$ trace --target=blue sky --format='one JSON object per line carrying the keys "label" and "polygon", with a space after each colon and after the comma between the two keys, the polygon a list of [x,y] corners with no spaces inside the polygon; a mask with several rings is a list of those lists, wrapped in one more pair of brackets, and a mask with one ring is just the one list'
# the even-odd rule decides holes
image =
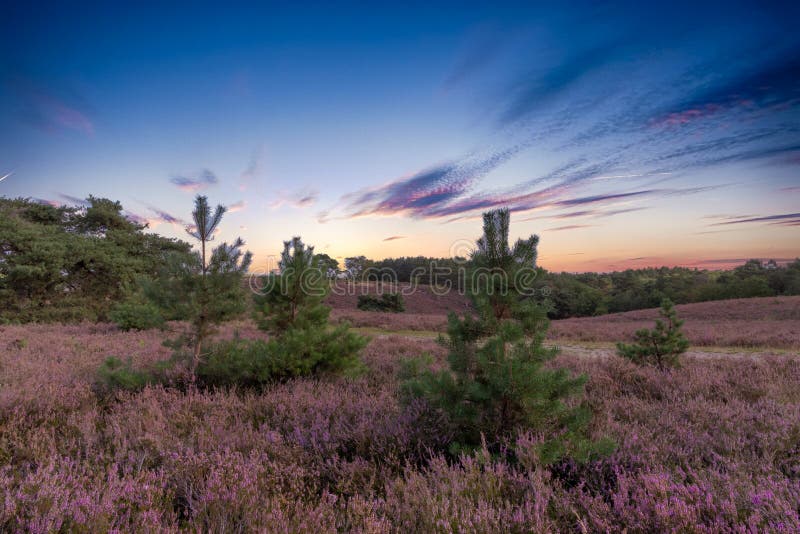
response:
{"label": "blue sky", "polygon": [[131,217],[148,222],[154,231],[181,237],[196,192],[231,208],[220,238],[244,237],[260,268],[295,233],[333,256],[451,255],[479,234],[479,214],[487,208],[510,206],[514,235],[541,234],[541,264],[552,269],[586,270],[669,264],[721,267],[749,257],[792,258],[800,254],[800,11],[792,3],[671,3],[653,10],[638,3],[560,3],[556,5],[455,3],[409,4],[196,4],[166,8],[153,3],[121,8],[111,3],[76,7],[19,4],[3,8],[6,27],[0,39],[0,178],[0,194],[74,204],[90,194],[121,200]]}

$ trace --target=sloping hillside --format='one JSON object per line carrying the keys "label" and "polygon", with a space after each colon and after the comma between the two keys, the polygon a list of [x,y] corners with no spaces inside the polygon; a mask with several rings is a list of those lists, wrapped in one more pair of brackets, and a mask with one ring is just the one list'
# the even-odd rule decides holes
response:
{"label": "sloping hillside", "polygon": [[[445,315],[450,311],[462,312],[468,310],[470,306],[469,299],[455,290],[448,291],[443,288],[439,291],[427,285],[418,285],[413,287],[409,284],[384,284],[383,291],[402,292],[407,314]],[[379,289],[375,283],[353,283],[341,282],[332,289],[326,301],[334,310],[357,310],[358,295],[379,293]]]}
{"label": "sloping hillside", "polygon": [[[681,305],[676,306],[679,316],[686,321],[684,329],[692,344],[749,347],[768,347],[800,349],[800,296],[785,297],[771,297],[727,300]],[[618,341],[630,339],[637,329],[651,327],[658,314],[658,309],[648,309],[588,318],[567,319],[553,322],[550,334],[551,339],[586,341]]]}

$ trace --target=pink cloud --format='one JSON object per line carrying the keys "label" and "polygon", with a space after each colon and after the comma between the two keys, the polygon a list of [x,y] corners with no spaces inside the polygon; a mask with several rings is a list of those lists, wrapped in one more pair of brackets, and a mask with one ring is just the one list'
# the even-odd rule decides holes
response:
{"label": "pink cloud", "polygon": [[315,204],[318,195],[317,191],[308,189],[289,193],[284,191],[280,192],[277,199],[270,203],[270,208],[275,209],[288,205],[297,208],[304,208],[309,207]]}
{"label": "pink cloud", "polygon": [[227,206],[227,210],[229,213],[233,213],[237,212],[242,211],[246,208],[247,202],[242,200],[231,204]]}

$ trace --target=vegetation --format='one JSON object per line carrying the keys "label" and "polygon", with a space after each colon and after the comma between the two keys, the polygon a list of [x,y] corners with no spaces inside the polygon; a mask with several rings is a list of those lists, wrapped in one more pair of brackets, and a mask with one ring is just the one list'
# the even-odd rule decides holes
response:
{"label": "vegetation", "polygon": [[[797,506],[800,498],[800,361],[795,354],[726,354],[709,358],[684,357],[681,371],[668,374],[618,358],[594,358],[564,350],[553,363],[588,377],[584,401],[600,414],[592,419],[593,434],[612,436],[619,446],[610,457],[581,466],[565,462],[548,467],[537,462],[541,440],[535,433],[523,432],[509,446],[508,455],[486,454],[483,449],[454,458],[440,452],[451,439],[449,425],[421,402],[400,403],[397,394],[401,362],[427,351],[436,367],[447,366],[447,350],[434,340],[396,335],[375,337],[362,352],[366,372],[359,377],[300,378],[273,384],[259,392],[146,386],[139,391],[105,397],[92,392],[92,373],[110,353],[134,369],[151,369],[168,355],[158,330],[123,332],[107,325],[84,323],[80,325],[8,325],[0,331],[0,492],[6,498],[0,512],[1,531],[165,532],[186,531],[537,532],[723,532],[727,531],[794,532],[800,528]],[[752,322],[773,321],[777,310],[787,316],[781,329],[799,323],[797,297],[776,306],[771,298],[713,304],[718,316],[749,317]],[[222,325],[217,335],[221,340],[262,336],[239,323]],[[699,305],[705,314],[710,305],[702,304],[679,310],[691,326]],[[594,317],[585,322],[605,322],[607,331],[615,329],[615,317]]]}
{"label": "vegetation", "polygon": [[358,352],[365,346],[366,340],[349,331],[347,323],[331,326],[328,321],[330,308],[322,303],[330,288],[326,274],[320,269],[318,256],[314,256],[314,247],[306,246],[298,236],[289,241],[285,241],[279,264],[279,273],[267,276],[262,280],[263,290],[254,297],[257,323],[261,329],[267,331],[273,338],[269,347],[272,361],[282,361],[283,370],[275,376],[297,376],[320,372],[340,372],[350,370],[359,366]]}
{"label": "vegetation", "polygon": [[759,260],[751,260],[731,271],[712,271],[679,267],[648,268],[607,273],[544,273],[538,278],[539,288],[548,288],[544,293],[540,292],[540,298],[553,304],[551,318],[562,318],[597,315],[658,307],[665,298],[677,304],[701,302],[727,299],[787,295],[800,295],[800,258],[782,267],[773,261],[764,263]]}
{"label": "vegetation", "polygon": [[[519,241],[511,248],[508,241],[510,215],[508,210],[496,210],[484,214],[484,235],[478,240],[472,263],[474,285],[470,286],[478,317],[467,315],[460,319],[451,312],[448,327],[448,369],[438,372],[426,371],[404,385],[409,396],[422,398],[446,415],[454,436],[450,448],[453,453],[475,449],[484,444],[492,451],[499,451],[502,445],[510,443],[521,430],[530,429],[544,438],[537,451],[542,463],[552,463],[567,455],[583,461],[609,449],[609,443],[594,443],[585,435],[591,414],[586,406],[570,406],[564,401],[582,391],[586,377],[572,377],[568,371],[544,366],[557,355],[557,349],[543,346],[547,325],[545,312],[529,299],[525,299],[520,286],[521,274],[534,268],[537,256],[538,235]],[[494,274],[479,284],[477,275],[482,272]]]}
{"label": "vegetation", "polygon": [[287,358],[286,351],[279,351],[277,343],[258,340],[235,339],[222,341],[211,346],[208,354],[198,369],[198,378],[202,384],[212,387],[222,387],[259,388],[267,384],[310,374],[312,370],[307,366],[300,368],[308,361],[295,358]]}
{"label": "vegetation", "polygon": [[683,321],[679,320],[671,300],[665,299],[662,303],[660,312],[662,319],[657,319],[654,330],[642,329],[635,332],[635,344],[617,343],[618,354],[640,365],[655,365],[661,370],[671,367],[680,367],[679,356],[688,349],[689,343],[681,331]]}
{"label": "vegetation", "polygon": [[402,294],[398,293],[383,293],[379,296],[375,295],[359,295],[357,305],[358,309],[368,311],[391,312],[399,313],[405,311],[405,306]]}
{"label": "vegetation", "polygon": [[[194,226],[187,228],[187,233],[199,241],[200,251],[186,257],[170,257],[156,277],[144,283],[143,292],[170,318],[185,318],[192,324],[191,337],[184,342],[191,348],[190,372],[194,376],[203,358],[203,346],[218,324],[242,314],[246,310],[244,289],[242,279],[250,265],[252,257],[251,253],[242,251],[245,242],[238,238],[231,244],[223,243],[209,252],[208,245],[212,240],[226,210],[219,204],[213,212],[206,197],[198,195],[195,200],[195,207],[193,214]],[[184,340],[179,340],[176,346],[182,344]]]}
{"label": "vegetation", "polygon": [[[595,314],[650,302],[651,295],[677,294],[688,300],[710,295],[792,293],[800,261],[785,267],[753,261],[728,273],[667,269],[593,275],[552,274],[536,267],[537,236],[509,245],[509,212],[486,213],[483,236],[462,272],[450,280],[470,294],[473,308],[464,308],[459,295],[439,298],[434,285],[404,302],[384,293],[380,305],[428,306],[439,313],[391,316],[355,310],[354,295],[348,310],[398,328],[433,329],[446,308],[466,310],[463,318],[451,313],[441,345],[423,336],[379,336],[368,343],[343,324],[331,325],[326,299],[339,264],[295,238],[285,243],[279,273],[266,277],[254,303],[259,332],[246,323],[221,324],[247,308],[242,277],[251,259],[240,240],[207,250],[225,211],[196,198],[192,234],[200,251],[191,254],[188,244],[142,233],[143,227],[126,220],[118,203],[90,197],[86,208],[57,208],[25,200],[1,200],[0,318],[7,322],[111,318],[120,328],[107,324],[3,326],[0,334],[0,490],[7,498],[0,514],[2,531],[163,531],[194,530],[539,532],[544,531],[795,531],[799,529],[800,367],[794,355],[704,359],[683,357],[681,372],[663,373],[687,347],[674,307],[666,300],[655,329],[638,331],[635,345],[620,344],[621,359],[563,355],[544,345],[550,314]],[[797,348],[798,297],[771,297],[724,304],[696,304],[680,309],[692,338],[729,320],[745,341]],[[649,312],[559,321],[557,337],[566,331],[614,339],[652,319]],[[172,318],[189,321],[191,334],[172,359],[155,327]],[[169,388],[170,364],[188,348],[198,387]],[[365,274],[373,267],[364,256],[346,259],[347,272]]]}
{"label": "vegetation", "polygon": [[114,306],[109,314],[109,319],[123,330],[144,330],[163,327],[165,321],[158,306],[150,302],[135,298],[131,298]]}
{"label": "vegetation", "polygon": [[130,359],[125,362],[115,357],[108,357],[99,368],[98,373],[98,379],[95,385],[101,393],[111,393],[119,390],[131,392],[139,391],[149,384],[154,383],[153,375],[140,370],[134,369]]}
{"label": "vegetation", "polygon": [[[764,296],[800,295],[800,258],[786,265],[779,265],[773,261],[750,260],[744,264],[729,271],[713,271],[680,267],[667,267],[635,269],[606,273],[556,273],[537,267],[534,284],[534,299],[546,308],[551,319],[591,316],[658,307],[665,297],[678,304]],[[347,259],[358,279],[389,282],[447,286],[465,292],[466,265],[464,258],[443,258],[411,257],[391,258],[375,261],[362,256]]]}
{"label": "vegetation", "polygon": [[[192,320],[193,299],[173,299],[172,295],[185,291],[182,272],[202,271],[202,258],[196,261],[188,243],[145,232],[146,227],[127,219],[120,203],[90,196],[83,207],[52,206],[28,199],[0,199],[0,250],[4,257],[0,265],[0,322],[108,320],[111,308],[128,296],[128,288],[142,288],[148,300],[158,305],[165,320]],[[648,268],[607,273],[553,273],[537,267],[532,298],[546,308],[551,319],[589,316],[657,307],[665,297],[678,304],[725,299],[800,294],[800,263],[799,259],[786,265],[752,260],[730,271],[713,271],[675,267]],[[461,258],[402,257],[375,261],[358,255],[345,260],[345,273],[353,278],[438,286],[465,291],[465,260]],[[339,273],[339,262],[325,254],[318,254],[318,266],[327,277]],[[214,222],[210,207],[206,222]]]}
{"label": "vegetation", "polygon": [[189,244],[142,231],[147,227],[126,219],[120,203],[89,196],[85,208],[55,207],[28,199],[0,199],[0,318],[2,322],[106,320],[113,305],[125,296],[126,288],[134,286],[137,279],[154,277],[167,256],[188,258]]}

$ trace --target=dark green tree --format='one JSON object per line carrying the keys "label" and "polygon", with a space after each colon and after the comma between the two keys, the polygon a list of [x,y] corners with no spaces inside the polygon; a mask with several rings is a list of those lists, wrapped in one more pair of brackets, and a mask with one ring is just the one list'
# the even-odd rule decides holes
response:
{"label": "dark green tree", "polygon": [[329,277],[337,272],[339,268],[339,263],[336,259],[331,257],[327,254],[322,253],[316,255],[316,260],[321,271]]}
{"label": "dark green tree", "polygon": [[193,376],[202,360],[204,343],[218,324],[236,317],[245,311],[245,291],[242,279],[252,260],[251,252],[243,252],[244,243],[239,237],[232,244],[224,243],[209,251],[209,246],[226,210],[219,204],[213,212],[206,197],[197,195],[193,215],[194,225],[186,229],[187,233],[199,241],[199,251],[190,256],[174,255],[168,258],[158,276],[150,281],[144,281],[143,293],[161,309],[168,318],[180,317],[189,320],[192,326],[191,338],[187,341],[192,350],[190,369]]}
{"label": "dark green tree", "polygon": [[330,287],[326,274],[321,270],[313,247],[305,245],[298,236],[289,241],[285,241],[279,264],[279,274],[272,274],[262,279],[263,291],[254,296],[256,308],[256,320],[260,328],[269,332],[274,341],[272,348],[286,362],[285,367],[295,370],[290,374],[307,374],[326,371],[340,371],[357,366],[359,362],[358,353],[366,345],[366,339],[351,332],[347,324],[331,326],[328,321],[330,309],[323,301]]}
{"label": "dark green tree", "polygon": [[507,209],[485,212],[483,223],[484,235],[479,239],[471,260],[472,267],[467,281],[477,312],[477,317],[467,315],[460,319],[451,312],[448,324],[448,369],[440,372],[425,371],[404,384],[405,393],[411,397],[423,397],[434,407],[447,415],[454,435],[451,451],[470,450],[481,445],[482,439],[495,452],[521,429],[533,429],[545,438],[538,453],[545,464],[567,456],[583,460],[600,453],[610,445],[604,442],[593,442],[586,437],[591,414],[587,407],[567,405],[566,399],[582,392],[586,376],[572,377],[568,371],[544,365],[557,355],[557,348],[546,348],[543,343],[548,326],[547,314],[527,296],[535,269],[538,235],[517,241],[513,248],[508,243],[510,215]]}
{"label": "dark green tree", "polygon": [[689,343],[681,331],[683,321],[678,319],[677,313],[670,299],[664,299],[661,306],[660,314],[663,319],[656,320],[655,329],[640,329],[635,334],[635,343],[631,344],[617,343],[618,354],[640,365],[656,365],[659,369],[663,370],[669,367],[676,367],[680,365],[679,356],[688,349]]}
{"label": "dark green tree", "polygon": [[188,254],[189,247],[187,243],[142,232],[146,227],[130,220],[125,216],[119,203],[90,196],[85,207],[57,207],[27,199],[0,199],[0,316],[10,321],[107,319],[110,308],[122,299],[138,278],[154,276],[168,254]]}

